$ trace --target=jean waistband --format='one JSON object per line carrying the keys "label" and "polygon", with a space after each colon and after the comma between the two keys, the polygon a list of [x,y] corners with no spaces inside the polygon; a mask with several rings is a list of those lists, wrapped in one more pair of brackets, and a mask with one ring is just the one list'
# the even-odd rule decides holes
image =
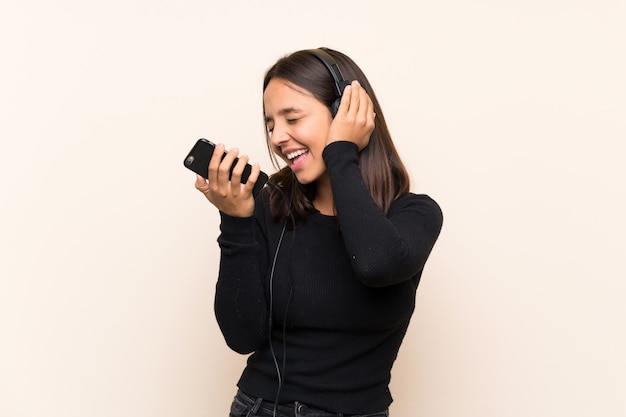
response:
{"label": "jean waistband", "polygon": [[368,414],[347,414],[331,412],[314,408],[307,405],[301,402],[274,404],[273,402],[265,400],[261,398],[255,398],[239,390],[238,391],[234,401],[245,407],[245,412],[242,417],[274,417],[274,409],[276,409],[275,417],[389,417],[388,410],[376,413]]}

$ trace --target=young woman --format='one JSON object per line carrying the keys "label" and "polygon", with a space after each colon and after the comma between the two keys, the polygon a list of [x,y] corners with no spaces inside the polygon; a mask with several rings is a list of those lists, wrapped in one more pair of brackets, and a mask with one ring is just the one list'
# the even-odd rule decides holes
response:
{"label": "young woman", "polygon": [[[387,416],[392,398],[388,388],[390,373],[414,309],[416,290],[426,261],[442,227],[442,213],[437,203],[426,195],[411,194],[408,175],[392,142],[381,108],[366,77],[352,60],[338,51],[325,48],[299,51],[279,60],[266,74],[263,86],[263,105],[269,150],[285,163],[255,200],[251,192],[260,170],[256,164],[246,184],[240,184],[240,176],[249,158],[233,148],[220,160],[224,145],[220,144],[209,165],[209,181],[197,176],[196,186],[221,213],[220,237],[221,261],[215,301],[216,317],[227,343],[234,351],[251,355],[238,383],[239,388],[229,416]],[[240,157],[230,179],[228,172],[236,157]]]}

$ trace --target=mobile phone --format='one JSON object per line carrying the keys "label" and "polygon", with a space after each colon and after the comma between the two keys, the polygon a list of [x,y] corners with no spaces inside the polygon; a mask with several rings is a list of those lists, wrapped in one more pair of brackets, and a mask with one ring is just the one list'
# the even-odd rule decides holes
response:
{"label": "mobile phone", "polygon": [[[208,180],[208,166],[215,149],[215,144],[208,140],[201,137],[195,144],[187,155],[184,160],[184,166]],[[269,180],[268,175],[261,171],[253,189],[253,196],[256,196]],[[245,184],[250,176],[252,168],[251,164],[246,164],[241,177],[241,183]],[[235,158],[229,172],[229,180],[232,176],[232,172],[239,158]],[[225,151],[222,159],[225,157],[226,153]]]}

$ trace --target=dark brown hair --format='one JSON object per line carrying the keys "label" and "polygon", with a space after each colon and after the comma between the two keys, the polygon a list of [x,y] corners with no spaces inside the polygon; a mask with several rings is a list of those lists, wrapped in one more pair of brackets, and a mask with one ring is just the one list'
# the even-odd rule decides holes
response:
{"label": "dark brown hair", "polygon": [[[393,200],[409,193],[410,179],[393,143],[381,108],[370,84],[365,75],[352,59],[340,52],[326,48],[321,48],[334,58],[345,80],[358,80],[370,96],[376,113],[375,124],[369,143],[359,154],[359,162],[364,181],[381,210],[386,214]],[[309,91],[319,100],[329,107],[336,99],[332,75],[320,60],[305,50],[293,53],[278,60],[266,73],[263,84],[263,92],[273,78],[283,79]],[[271,176],[270,182],[283,190],[281,191],[269,186],[270,198],[270,206],[273,216],[284,221],[290,217],[289,206],[295,221],[306,219],[307,214],[314,210],[313,201],[316,194],[316,183],[303,185],[299,183],[290,168],[287,165]],[[279,162],[271,147],[269,134],[266,134],[267,146],[275,167],[279,169]],[[286,198],[291,202],[287,205]]]}

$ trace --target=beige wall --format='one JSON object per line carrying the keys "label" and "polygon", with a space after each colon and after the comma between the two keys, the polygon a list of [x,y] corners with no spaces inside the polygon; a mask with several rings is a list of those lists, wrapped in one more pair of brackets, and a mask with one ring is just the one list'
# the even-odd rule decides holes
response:
{"label": "beige wall", "polygon": [[225,417],[244,358],[226,349],[211,311],[217,264],[217,214],[193,188],[193,175],[182,167],[182,158],[195,139],[202,136],[241,147],[270,171],[262,135],[259,88],[264,70],[283,54],[293,50],[324,45],[343,50],[360,63],[376,89],[395,138],[414,178],[414,191],[431,194],[445,209],[445,227],[424,275],[415,316],[393,372],[394,417],[622,416],[626,414],[625,247],[626,65],[624,51],[626,8],[624,1],[597,0],[386,2],[360,1],[121,1],[95,2],[31,0],[0,5],[0,202],[0,416]]}

